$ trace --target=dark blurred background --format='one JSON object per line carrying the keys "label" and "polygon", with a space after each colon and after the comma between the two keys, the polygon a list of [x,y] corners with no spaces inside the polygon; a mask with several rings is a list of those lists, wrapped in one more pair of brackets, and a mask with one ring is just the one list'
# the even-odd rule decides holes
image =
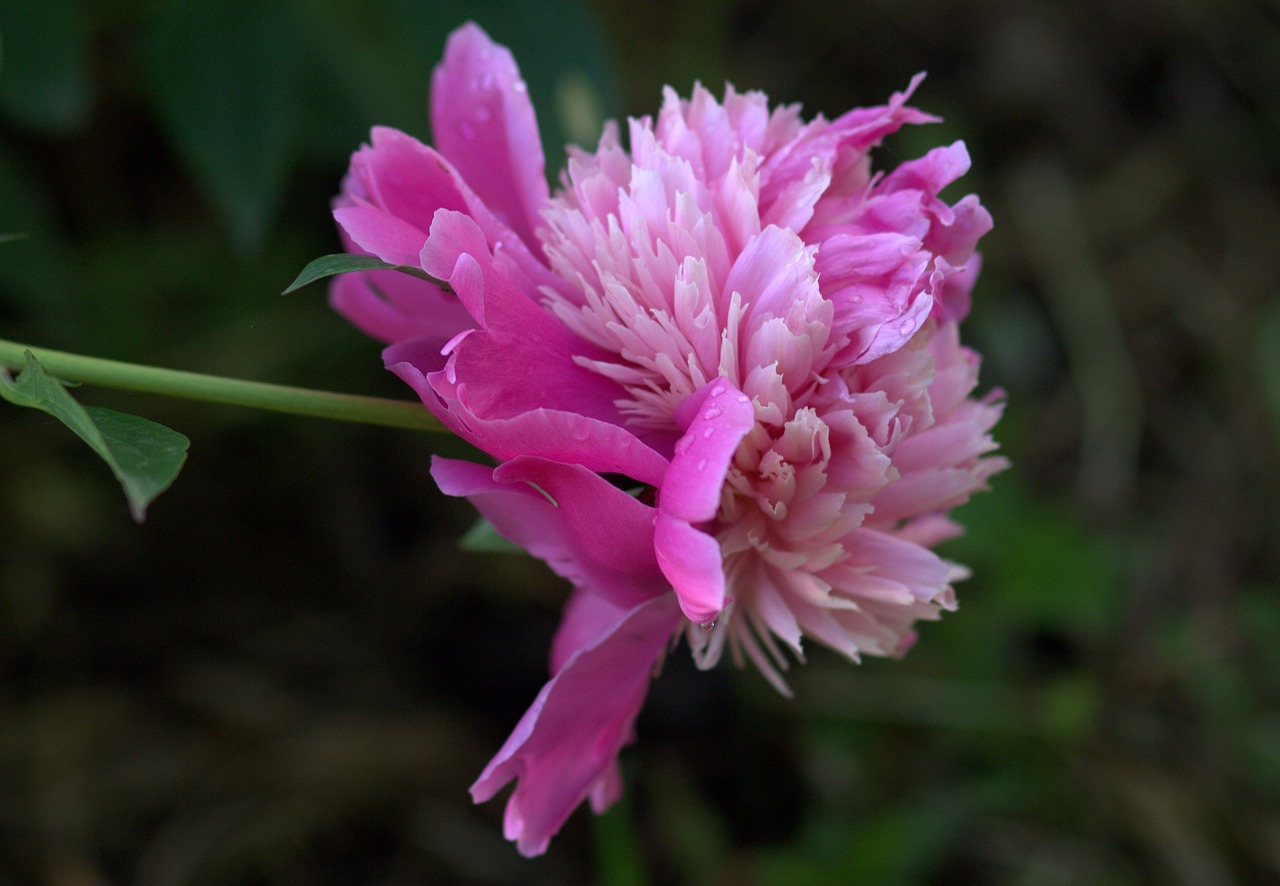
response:
{"label": "dark blurred background", "polygon": [[144,414],[191,437],[189,466],[138,527],[105,467],[47,416],[3,406],[0,420],[0,883],[99,884],[706,883],[1226,884],[1280,882],[1280,82],[1280,6],[1262,0],[745,2],[729,0],[431,3],[406,0],[5,0],[0,7],[0,231],[31,235],[0,247],[0,336],[38,345],[207,372],[394,397],[409,392],[380,367],[379,348],[326,310],[323,287],[277,296],[307,260],[338,248],[327,208],[352,151],[376,122],[426,137],[429,76],[449,29],[472,17],[515,50],[537,104],[552,171],[566,139],[592,146],[602,117],[656,112],[662,85],[755,88],[827,116],[882,101],[920,69],[930,73],[913,102],[947,121],[896,135],[878,155],[882,168],[962,136],[975,167],[949,197],[977,191],[996,219],[966,338],[985,355],[984,385],[1006,388],[1010,406],[996,434],[1016,466],[961,513],[971,530],[945,553],[973,567],[957,613],[928,626],[908,659],[851,666],[818,648],[793,674],[795,700],[778,698],[755,672],[696,673],[680,650],[654,686],[636,745],[624,753],[627,798],[603,820],[579,811],[543,859],[525,862],[500,837],[502,801],[474,808],[465,791],[540,687],[564,586],[534,561],[459,552],[470,508],[437,494],[425,470],[431,451],[464,452],[447,439],[86,389],[82,401]]}

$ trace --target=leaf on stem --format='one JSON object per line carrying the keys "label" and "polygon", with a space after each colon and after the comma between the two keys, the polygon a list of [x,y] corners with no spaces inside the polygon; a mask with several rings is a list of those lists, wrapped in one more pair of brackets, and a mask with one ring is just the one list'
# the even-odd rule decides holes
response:
{"label": "leaf on stem", "polygon": [[395,270],[433,283],[448,291],[452,291],[447,282],[433,277],[417,267],[389,263],[371,256],[345,253],[322,256],[308,263],[289,287],[284,290],[282,294],[289,294],[317,280],[344,273],[373,270]]}
{"label": "leaf on stem", "polygon": [[54,416],[84,440],[109,466],[124,490],[132,516],[139,523],[144,521],[147,506],[173,482],[185,461],[190,441],[183,435],[150,420],[98,407],[83,407],[70,395],[58,379],[46,373],[30,351],[25,351],[26,366],[15,380],[0,367],[0,397],[16,405],[38,409]]}
{"label": "leaf on stem", "polygon": [[490,522],[482,516],[462,537],[459,541],[459,547],[463,550],[474,553],[513,554],[523,555],[527,553],[523,548],[500,535]]}

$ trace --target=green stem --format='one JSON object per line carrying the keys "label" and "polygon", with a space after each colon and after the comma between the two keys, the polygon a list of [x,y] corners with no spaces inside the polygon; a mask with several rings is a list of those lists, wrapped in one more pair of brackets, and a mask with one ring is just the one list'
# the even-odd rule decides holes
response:
{"label": "green stem", "polygon": [[0,366],[19,371],[25,366],[24,352],[30,350],[48,372],[66,380],[93,385],[322,418],[444,433],[445,428],[419,403],[284,386],[127,363],[32,347],[0,339]]}

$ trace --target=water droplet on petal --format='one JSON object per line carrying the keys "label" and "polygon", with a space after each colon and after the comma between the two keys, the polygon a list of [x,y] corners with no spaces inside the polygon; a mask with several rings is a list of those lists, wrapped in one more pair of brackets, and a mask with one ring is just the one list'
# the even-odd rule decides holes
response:
{"label": "water droplet on petal", "polygon": [[911,319],[908,319],[901,322],[898,328],[900,333],[904,335],[908,335],[912,333],[916,326],[915,321]]}
{"label": "water droplet on petal", "polygon": [[488,107],[484,105],[479,105],[475,109],[474,116],[476,120],[482,123],[489,121],[491,117],[491,113]]}
{"label": "water droplet on petal", "polygon": [[709,439],[714,436],[715,432],[714,428],[707,428],[703,431],[702,435],[705,439]]}
{"label": "water droplet on petal", "polygon": [[475,128],[468,121],[463,121],[458,126],[458,130],[462,137],[467,140],[473,140],[476,136]]}
{"label": "water droplet on petal", "polygon": [[702,622],[699,626],[702,631],[708,632],[714,629],[717,623],[717,619],[714,617],[706,621]]}
{"label": "water droplet on petal", "polygon": [[706,411],[705,416],[706,418],[713,419],[718,417],[722,414],[720,409],[714,407]]}
{"label": "water droplet on petal", "polygon": [[513,83],[513,90],[518,93],[523,93],[527,92],[527,87],[526,83],[522,80],[518,80]]}
{"label": "water droplet on petal", "polygon": [[696,467],[699,472],[705,471],[708,463],[707,459],[700,459]]}

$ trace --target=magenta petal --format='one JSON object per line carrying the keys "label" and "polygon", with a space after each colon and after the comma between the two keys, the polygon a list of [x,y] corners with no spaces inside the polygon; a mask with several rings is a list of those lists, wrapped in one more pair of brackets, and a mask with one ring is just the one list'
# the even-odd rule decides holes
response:
{"label": "magenta petal", "polygon": [[389,263],[417,267],[419,263],[419,254],[427,238],[425,233],[411,224],[385,211],[369,205],[355,205],[334,209],[334,217],[343,230],[361,250]]}
{"label": "magenta petal", "polygon": [[708,521],[714,517],[720,503],[721,491],[731,458],[745,435],[754,426],[754,407],[747,396],[723,379],[715,379],[683,401],[675,414],[675,419],[686,432],[675,445],[674,456],[662,484],[659,502],[660,511],[672,517],[695,523]]}
{"label": "magenta petal", "polygon": [[[501,250],[514,276],[529,280],[535,285],[557,287],[560,282],[533,253],[541,254],[537,244],[531,245],[504,223],[473,189],[453,163],[436,150],[397,130],[385,127],[373,127],[369,143],[353,154],[350,171],[343,184],[343,193],[335,203],[335,210],[354,207],[364,207],[376,209],[422,233],[416,240],[420,248],[438,210],[465,212],[478,225],[491,248]],[[417,264],[415,260],[400,263]]]}
{"label": "magenta petal", "polygon": [[700,623],[712,620],[725,604],[725,581],[719,544],[712,536],[690,524],[708,522],[716,515],[728,466],[741,441],[754,424],[754,408],[748,397],[723,379],[715,379],[685,400],[674,415],[686,432],[675,445],[673,458],[660,487],[654,542],[659,565],[676,592],[687,618]]}
{"label": "magenta petal", "polygon": [[447,43],[444,59],[433,74],[431,108],[434,142],[493,213],[521,237],[531,249],[538,249],[533,231],[539,223],[538,214],[547,203],[549,191],[544,172],[544,157],[534,110],[516,64],[508,48],[495,44],[481,28],[471,22],[454,31]]}
{"label": "magenta petal", "polygon": [[344,184],[344,191],[354,202],[371,204],[425,232],[429,227],[435,212],[441,208],[456,210],[470,209],[475,200],[468,200],[459,185],[458,176],[435,150],[409,135],[393,128],[376,126],[371,130],[370,141],[353,155],[350,174]]}
{"label": "magenta petal", "polygon": [[632,606],[621,606],[586,588],[577,588],[573,592],[565,608],[560,624],[553,641],[550,659],[550,672],[553,676],[559,672],[573,655],[624,617]]}
{"label": "magenta petal", "polygon": [[687,618],[700,624],[706,624],[714,620],[726,603],[723,558],[719,544],[715,538],[681,520],[673,518],[660,511],[654,520],[654,549],[659,566],[675,591],[681,609]]}
{"label": "magenta petal", "polygon": [[670,597],[664,595],[642,603],[572,654],[541,691],[508,740],[470,789],[476,802],[487,801],[513,779],[518,782],[506,808],[504,832],[525,856],[539,855],[578,805],[590,796],[600,808],[617,794],[616,756],[622,747],[633,739],[633,722],[644,700],[655,664],[679,623],[678,613]]}
{"label": "magenta petal", "polygon": [[331,306],[364,332],[387,343],[428,336],[447,340],[473,324],[467,312],[455,297],[429,282],[395,271],[372,271],[338,275],[331,286],[329,296]]}
{"label": "magenta petal", "polygon": [[582,466],[523,457],[494,468],[441,458],[433,459],[432,474],[443,493],[467,497],[502,536],[525,548],[578,587],[586,588],[619,606],[631,606],[664,592],[667,584],[657,566],[653,551],[653,510]]}
{"label": "magenta petal", "polygon": [[667,460],[625,428],[565,410],[537,409],[507,417],[491,419],[476,413],[457,397],[458,389],[450,386],[438,340],[423,339],[398,343],[384,350],[384,359],[389,369],[411,386],[431,411],[459,436],[501,460],[527,455],[580,465],[593,471],[623,474],[643,484],[658,486],[667,468]]}

